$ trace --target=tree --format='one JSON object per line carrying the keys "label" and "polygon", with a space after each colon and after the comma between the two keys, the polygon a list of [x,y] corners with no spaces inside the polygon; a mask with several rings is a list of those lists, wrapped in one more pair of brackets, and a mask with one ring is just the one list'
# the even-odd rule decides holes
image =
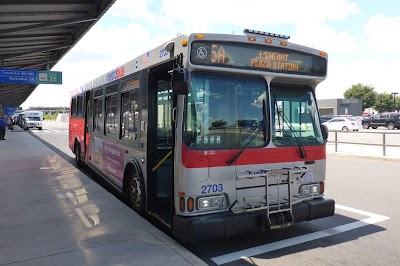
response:
{"label": "tree", "polygon": [[384,112],[394,111],[393,110],[393,104],[394,104],[392,95],[388,93],[379,93],[381,94],[377,94],[375,103],[373,106],[374,109],[381,113]]}
{"label": "tree", "polygon": [[357,85],[353,85],[348,89],[344,92],[344,95],[345,99],[360,99],[362,100],[362,104],[363,110],[370,107],[374,107],[375,101],[377,94],[374,87],[373,86],[365,85],[358,83]]}

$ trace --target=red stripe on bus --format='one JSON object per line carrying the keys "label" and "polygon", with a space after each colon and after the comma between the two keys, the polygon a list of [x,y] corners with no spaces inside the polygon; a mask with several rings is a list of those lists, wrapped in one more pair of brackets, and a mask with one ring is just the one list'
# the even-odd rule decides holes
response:
{"label": "red stripe on bus", "polygon": [[[301,159],[298,147],[288,147],[253,149],[246,149],[233,165],[235,166],[240,165],[258,164],[279,163],[285,162],[306,161],[322,160],[326,159],[326,146],[315,146],[311,147],[309,146],[304,148],[308,157]],[[201,151],[188,149],[186,146],[182,145],[182,162],[184,167],[191,168],[216,167],[221,166],[229,166],[226,162],[234,157],[241,149],[229,150],[217,150]]]}

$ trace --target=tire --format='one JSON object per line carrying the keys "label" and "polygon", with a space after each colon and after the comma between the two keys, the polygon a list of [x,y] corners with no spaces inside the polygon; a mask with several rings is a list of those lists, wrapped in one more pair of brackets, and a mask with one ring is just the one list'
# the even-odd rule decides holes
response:
{"label": "tire", "polygon": [[370,125],[369,127],[369,123],[365,122],[362,124],[364,129],[369,129]]}
{"label": "tire", "polygon": [[377,127],[372,127],[373,129],[377,129]]}
{"label": "tire", "polygon": [[42,127],[38,127],[38,130],[42,130]]}
{"label": "tire", "polygon": [[347,126],[343,126],[342,129],[342,131],[349,131],[348,127]]}
{"label": "tire", "polygon": [[124,181],[124,192],[125,196],[126,204],[138,213],[142,215],[144,214],[145,199],[144,186],[143,180],[135,170],[129,170],[126,175],[126,179]]}
{"label": "tire", "polygon": [[75,142],[75,149],[74,147],[75,155],[75,162],[77,166],[77,167],[81,167],[83,164],[80,156],[81,152],[81,151],[80,147],[79,142]]}
{"label": "tire", "polygon": [[393,122],[388,122],[387,124],[387,128],[391,130],[392,130],[396,127],[395,126]]}

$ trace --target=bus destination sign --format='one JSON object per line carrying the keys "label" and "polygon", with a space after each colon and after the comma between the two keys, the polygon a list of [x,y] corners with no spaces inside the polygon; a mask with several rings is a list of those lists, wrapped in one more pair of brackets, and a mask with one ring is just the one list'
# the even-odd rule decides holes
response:
{"label": "bus destination sign", "polygon": [[39,70],[12,69],[0,68],[0,83],[33,84],[62,84],[62,72]]}
{"label": "bus destination sign", "polygon": [[192,46],[190,59],[193,64],[226,67],[243,68],[260,69],[273,72],[296,74],[325,77],[327,69],[326,64],[326,59],[320,56],[314,55],[279,47],[259,45],[248,45],[236,43],[197,42],[193,42]]}

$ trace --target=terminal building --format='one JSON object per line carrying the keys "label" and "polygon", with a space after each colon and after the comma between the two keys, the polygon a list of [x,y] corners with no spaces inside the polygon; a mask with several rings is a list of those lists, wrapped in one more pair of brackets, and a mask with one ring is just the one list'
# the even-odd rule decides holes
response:
{"label": "terminal building", "polygon": [[318,107],[319,109],[320,115],[346,115],[361,116],[363,112],[362,101],[361,99],[325,99],[321,100],[317,100]]}
{"label": "terminal building", "polygon": [[68,113],[69,111],[69,107],[29,107],[26,111],[42,111],[45,113],[43,114],[58,113],[56,112]]}

